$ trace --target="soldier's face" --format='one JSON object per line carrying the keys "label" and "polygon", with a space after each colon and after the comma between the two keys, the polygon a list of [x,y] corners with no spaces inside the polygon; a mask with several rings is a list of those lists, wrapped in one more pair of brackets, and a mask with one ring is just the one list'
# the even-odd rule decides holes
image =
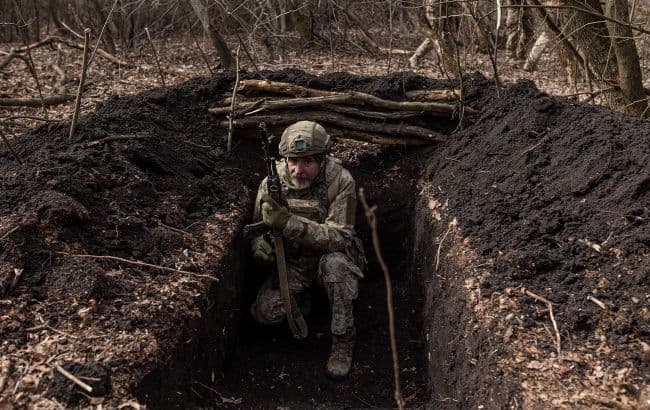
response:
{"label": "soldier's face", "polygon": [[308,188],[319,173],[321,164],[316,159],[314,156],[306,156],[308,157],[291,158],[287,158],[288,169],[291,177],[292,183],[300,189]]}

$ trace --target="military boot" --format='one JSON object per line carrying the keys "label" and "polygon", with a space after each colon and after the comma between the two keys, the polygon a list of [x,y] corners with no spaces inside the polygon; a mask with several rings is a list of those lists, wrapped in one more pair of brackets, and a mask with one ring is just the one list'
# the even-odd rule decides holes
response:
{"label": "military boot", "polygon": [[346,333],[342,335],[332,335],[332,348],[326,367],[326,373],[329,378],[336,380],[340,380],[347,377],[351,368],[356,333],[354,328],[348,329]]}

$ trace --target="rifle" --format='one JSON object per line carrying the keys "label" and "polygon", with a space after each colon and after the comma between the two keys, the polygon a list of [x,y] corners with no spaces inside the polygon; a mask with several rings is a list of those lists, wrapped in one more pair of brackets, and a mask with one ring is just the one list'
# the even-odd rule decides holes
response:
{"label": "rifle", "polygon": [[[288,284],[288,275],[285,256],[284,239],[280,229],[271,229],[271,235],[275,250],[280,292],[282,296],[285,311],[288,323],[294,337],[301,339],[307,337],[308,333],[308,328],[300,310],[297,305],[295,298],[291,295]],[[267,171],[267,190],[270,197],[279,204],[287,206],[282,194],[282,185],[277,171],[276,162],[278,156],[271,153],[270,142],[265,122],[260,122],[259,128]],[[264,233],[270,229],[262,222],[244,226],[244,236],[257,232]]]}

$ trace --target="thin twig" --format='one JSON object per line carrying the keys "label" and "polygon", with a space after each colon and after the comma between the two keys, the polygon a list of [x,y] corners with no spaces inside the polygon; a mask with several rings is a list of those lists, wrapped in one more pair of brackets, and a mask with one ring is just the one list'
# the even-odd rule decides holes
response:
{"label": "thin twig", "polygon": [[163,73],[160,64],[157,51],[152,41],[149,31],[147,27],[144,28],[145,32],[150,45],[153,51],[154,56],[156,64],[158,69],[161,82],[162,85],[165,86],[165,82]]}
{"label": "thin twig", "polygon": [[210,74],[213,75],[214,73],[209,63],[208,59],[199,42],[193,30],[192,29],[192,24],[188,16],[187,10],[183,7],[183,13],[188,25],[188,29],[190,34],[204,61],[207,67]]}
{"label": "thin twig", "polygon": [[64,376],[77,385],[82,388],[89,393],[92,393],[93,391],[92,387],[82,381],[75,376],[64,369],[59,365],[56,365],[55,368],[58,371]]}
{"label": "thin twig", "polygon": [[[27,52],[27,64],[30,71],[35,80],[40,100],[41,98],[41,106],[46,116],[47,116],[47,109],[45,104],[43,101],[43,97],[42,88],[40,82],[34,63],[31,53],[30,49],[28,47]],[[26,28],[27,24],[22,14],[20,7],[16,1],[17,0],[13,0],[14,7],[20,21],[20,31],[22,35],[26,47],[29,43],[29,36]]]}
{"label": "thin twig", "polygon": [[244,51],[255,70],[255,71],[259,71],[259,69],[254,60],[248,51],[247,48],[243,42],[243,41],[240,35],[238,34],[236,34],[239,42]]}
{"label": "thin twig", "polygon": [[90,66],[99,47],[103,34],[111,16],[119,0],[115,0],[108,14],[104,23],[97,39],[96,44],[90,57],[88,61],[88,66]]}
{"label": "thin twig", "polygon": [[367,204],[363,188],[359,188],[358,198],[362,204],[366,218],[371,229],[373,246],[379,263],[383,272],[386,286],[386,298],[388,311],[389,329],[393,364],[393,368],[395,387],[394,396],[399,410],[405,409],[405,403],[401,393],[400,382],[400,375],[396,337],[395,333],[394,312],[392,297],[392,290],[389,271],[382,255],[376,224],[376,216],[374,212],[375,206],[371,208]]}
{"label": "thin twig", "polygon": [[236,103],[237,89],[239,85],[239,58],[240,46],[237,47],[236,54],[236,60],[235,58],[236,66],[236,77],[233,89],[230,110],[228,125],[227,146],[227,153],[230,154],[232,145],[233,127],[234,114],[234,110]]}
{"label": "thin twig", "polygon": [[443,236],[439,244],[436,254],[435,267],[435,269],[436,273],[439,269],[440,254],[443,243],[446,238],[455,224],[452,222],[451,224],[450,222],[447,230]]}
{"label": "thin twig", "polygon": [[178,234],[185,237],[193,242],[197,241],[196,240],[192,234],[183,230],[167,225],[160,221],[157,221],[159,225],[160,226]]}
{"label": "thin twig", "polygon": [[75,106],[72,119],[69,136],[69,140],[72,141],[75,133],[81,103],[81,99],[87,70],[88,48],[89,41],[91,29],[87,28],[84,31],[84,46],[82,62],[82,71],[78,89],[75,102]]}
{"label": "thin twig", "polygon": [[84,144],[87,148],[95,145],[99,145],[107,142],[116,141],[130,140],[137,139],[144,139],[148,137],[141,135],[120,135],[114,136],[107,137],[97,140],[89,141]]}
{"label": "thin twig", "polygon": [[[23,163],[19,156],[18,155],[14,150],[9,141],[4,133],[0,127],[0,136],[7,147],[8,149],[20,164],[22,165]],[[11,231],[10,231],[0,239],[4,239]]]}
{"label": "thin twig", "polygon": [[83,258],[105,260],[109,260],[119,262],[127,263],[133,265],[147,267],[160,270],[189,275],[202,278],[206,278],[217,282],[220,280],[213,276],[203,274],[199,274],[192,272],[146,263],[144,262],[117,257],[105,255],[72,254],[63,252],[56,252],[63,254],[67,256],[78,258]]}
{"label": "thin twig", "polygon": [[63,21],[61,21],[62,26],[66,29],[76,37],[82,40],[85,38],[80,34],[75,31],[71,28]]}
{"label": "thin twig", "polygon": [[555,332],[556,338],[555,343],[557,352],[559,358],[561,354],[561,342],[560,333],[556,321],[554,317],[553,308],[553,304],[549,300],[530,291],[523,287],[522,288],[522,293],[536,300],[546,304],[548,308],[550,318]]}
{"label": "thin twig", "polygon": [[604,310],[607,310],[607,307],[604,302],[592,296],[587,296],[587,300],[588,300],[595,304],[599,307]]}
{"label": "thin twig", "polygon": [[16,115],[18,116],[10,116],[0,117],[0,122],[4,122],[12,120],[21,119],[28,119],[36,121],[51,122],[56,122],[60,121],[56,119],[51,119],[42,117],[34,116],[20,115]]}

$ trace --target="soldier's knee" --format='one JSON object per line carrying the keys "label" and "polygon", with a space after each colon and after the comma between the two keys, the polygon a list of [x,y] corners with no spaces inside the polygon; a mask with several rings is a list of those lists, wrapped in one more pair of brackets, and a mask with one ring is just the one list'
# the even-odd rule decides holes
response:
{"label": "soldier's knee", "polygon": [[321,258],[319,267],[322,279],[324,283],[333,283],[345,281],[345,276],[348,275],[349,267],[351,263],[345,254],[338,252],[326,254],[321,257]]}
{"label": "soldier's knee", "polygon": [[268,325],[280,324],[284,318],[283,302],[279,292],[272,289],[266,289],[263,287],[258,294],[255,302],[251,305],[250,312],[255,321],[261,324]]}

